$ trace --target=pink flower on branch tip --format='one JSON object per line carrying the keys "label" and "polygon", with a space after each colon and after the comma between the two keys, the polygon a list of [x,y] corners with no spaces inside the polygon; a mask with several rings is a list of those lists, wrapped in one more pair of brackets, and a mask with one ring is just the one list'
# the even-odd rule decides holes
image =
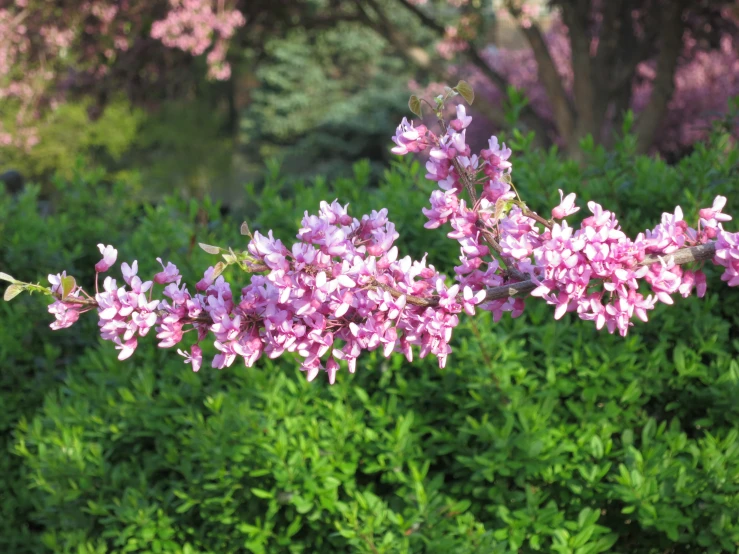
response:
{"label": "pink flower on branch tip", "polygon": [[134,352],[138,345],[137,340],[135,337],[129,339],[124,342],[119,337],[114,340],[116,350],[120,350],[120,354],[118,355],[118,359],[122,361],[132,356]]}
{"label": "pink flower on branch tip", "polygon": [[458,132],[459,132],[468,127],[472,120],[472,117],[466,115],[466,109],[464,105],[460,104],[456,106],[456,110],[457,118],[451,121],[450,124],[451,128]]}
{"label": "pink flower on branch tip", "polygon": [[561,203],[552,210],[552,217],[555,219],[562,219],[577,212],[581,209],[575,206],[574,202],[576,197],[575,193],[571,193],[564,198],[563,190],[559,189]]}
{"label": "pink flower on branch tip", "polygon": [[117,250],[110,245],[106,246],[103,244],[98,244],[98,248],[103,256],[103,259],[95,265],[95,271],[99,273],[105,272],[116,262],[117,256]]}

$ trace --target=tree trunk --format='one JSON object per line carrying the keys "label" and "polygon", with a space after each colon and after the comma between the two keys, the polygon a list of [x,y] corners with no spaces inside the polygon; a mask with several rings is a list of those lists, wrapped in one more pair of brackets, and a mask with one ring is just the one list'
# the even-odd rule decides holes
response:
{"label": "tree trunk", "polygon": [[682,19],[683,11],[683,0],[672,0],[664,7],[662,22],[662,30],[660,38],[660,48],[657,60],[657,68],[650,99],[644,110],[640,113],[634,128],[637,139],[637,152],[646,152],[653,142],[657,131],[667,111],[668,105],[674,91],[674,78],[681,49],[684,24]]}

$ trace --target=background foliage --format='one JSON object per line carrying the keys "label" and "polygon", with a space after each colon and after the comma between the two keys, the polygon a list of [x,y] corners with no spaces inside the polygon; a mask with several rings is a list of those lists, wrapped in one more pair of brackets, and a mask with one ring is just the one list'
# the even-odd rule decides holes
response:
{"label": "background foliage", "polygon": [[[133,552],[208,553],[242,552],[537,552],[584,553],[735,552],[739,543],[739,412],[735,401],[739,388],[739,296],[711,275],[707,299],[692,298],[655,310],[650,324],[637,324],[626,339],[596,331],[592,324],[570,317],[555,323],[550,307],[530,300],[522,318],[494,323],[486,315],[464,320],[455,333],[453,356],[443,371],[430,359],[409,364],[401,357],[364,356],[354,376],[340,371],[336,385],[306,382],[292,359],[262,360],[255,367],[191,372],[173,352],[159,350],[147,339],[130,361],[118,362],[111,347],[97,340],[94,316],[54,336],[43,322],[44,302],[35,295],[0,304],[0,392],[2,396],[0,476],[0,552]],[[386,205],[401,234],[400,249],[417,257],[427,252],[436,266],[450,271],[457,253],[443,232],[424,230],[421,212],[431,188],[418,162],[396,162],[377,180],[369,162],[355,164],[352,177],[295,182],[270,165],[263,187],[249,186],[244,194],[252,202],[222,218],[219,204],[172,195],[152,205],[129,195],[128,184],[80,166],[53,182],[55,206],[43,216],[36,186],[15,197],[0,193],[0,267],[25,280],[44,280],[49,270],[65,268],[79,278],[90,276],[98,241],[117,245],[121,261],[138,257],[142,275],[156,270],[155,256],[174,261],[191,283],[211,260],[195,244],[239,244],[238,225],[244,219],[289,241],[305,209],[315,210],[323,198],[349,202],[355,216]],[[586,144],[587,165],[561,160],[556,150],[532,150],[523,135],[508,136],[516,151],[514,178],[521,193],[537,210],[557,203],[557,188],[578,192],[582,201],[595,199],[618,214],[627,232],[637,233],[679,202],[691,218],[718,193],[730,196],[729,213],[738,213],[739,152],[725,134],[718,133],[675,166],[634,154],[635,138],[628,137],[609,151]]]}

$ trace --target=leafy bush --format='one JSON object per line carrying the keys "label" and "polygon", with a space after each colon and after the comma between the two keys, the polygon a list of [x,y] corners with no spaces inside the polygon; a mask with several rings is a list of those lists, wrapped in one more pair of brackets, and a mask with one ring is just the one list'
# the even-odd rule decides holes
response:
{"label": "leafy bush", "polygon": [[[736,551],[739,540],[739,432],[737,426],[739,294],[715,285],[703,301],[694,297],[654,312],[651,324],[637,325],[626,339],[595,331],[592,324],[569,317],[554,323],[550,307],[531,300],[523,317],[494,324],[487,315],[465,320],[456,331],[453,354],[445,371],[426,359],[409,364],[401,357],[364,356],[355,375],[341,374],[336,385],[306,382],[290,359],[263,360],[255,367],[193,373],[171,352],[158,351],[153,340],[143,341],[135,358],[118,363],[111,348],[94,339],[94,322],[53,335],[37,324],[44,310],[36,297],[2,305],[3,438],[10,452],[2,461],[3,511],[0,550],[10,552],[169,552],[173,553],[276,552],[621,552]],[[138,254],[142,274],[154,270],[158,254],[175,262],[189,281],[208,259],[195,243],[237,244],[240,218],[287,238],[294,234],[304,210],[315,210],[320,199],[351,201],[354,215],[387,205],[403,239],[399,248],[418,257],[428,250],[432,263],[449,271],[458,253],[441,231],[424,231],[421,210],[431,189],[418,163],[397,163],[375,187],[368,164],[357,164],[353,179],[290,184],[273,171],[262,191],[248,186],[249,211],[220,219],[217,206],[169,198],[158,206],[136,206],[119,184],[102,191],[95,175],[80,175],[70,183],[62,182],[59,209],[47,218],[37,216],[33,189],[17,200],[0,197],[1,267],[38,280],[52,268],[67,267],[83,276],[96,260],[95,244],[103,240],[119,247],[122,260]],[[719,136],[676,166],[632,154],[630,138],[611,153],[591,148],[588,167],[561,161],[555,151],[518,153],[514,182],[536,208],[552,204],[559,187],[595,199],[617,212],[630,234],[656,223],[661,212],[680,203],[689,216],[717,194],[735,190],[739,177],[739,152]],[[527,150],[525,138],[512,140],[518,149]],[[737,199],[726,210],[739,214]]]}

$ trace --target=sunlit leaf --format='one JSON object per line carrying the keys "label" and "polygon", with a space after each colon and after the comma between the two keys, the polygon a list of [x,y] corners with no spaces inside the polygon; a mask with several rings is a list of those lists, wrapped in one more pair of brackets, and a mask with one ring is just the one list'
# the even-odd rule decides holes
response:
{"label": "sunlit leaf", "polygon": [[412,95],[409,100],[408,104],[410,111],[419,117],[422,117],[422,108],[420,99],[416,95]]}
{"label": "sunlit leaf", "polygon": [[206,252],[210,254],[219,254],[221,249],[219,247],[208,245],[203,243],[199,243],[199,246]]}
{"label": "sunlit leaf", "polygon": [[74,289],[76,285],[76,281],[75,281],[74,277],[70,276],[63,277],[61,282],[62,286],[62,299],[66,299]]}
{"label": "sunlit leaf", "polygon": [[4,296],[4,301],[9,301],[19,294],[23,291],[23,287],[21,285],[13,284],[6,289]]}
{"label": "sunlit leaf", "polygon": [[471,85],[464,80],[460,80],[454,90],[455,90],[463,97],[466,102],[470,105],[474,102],[475,94],[473,89]]}

